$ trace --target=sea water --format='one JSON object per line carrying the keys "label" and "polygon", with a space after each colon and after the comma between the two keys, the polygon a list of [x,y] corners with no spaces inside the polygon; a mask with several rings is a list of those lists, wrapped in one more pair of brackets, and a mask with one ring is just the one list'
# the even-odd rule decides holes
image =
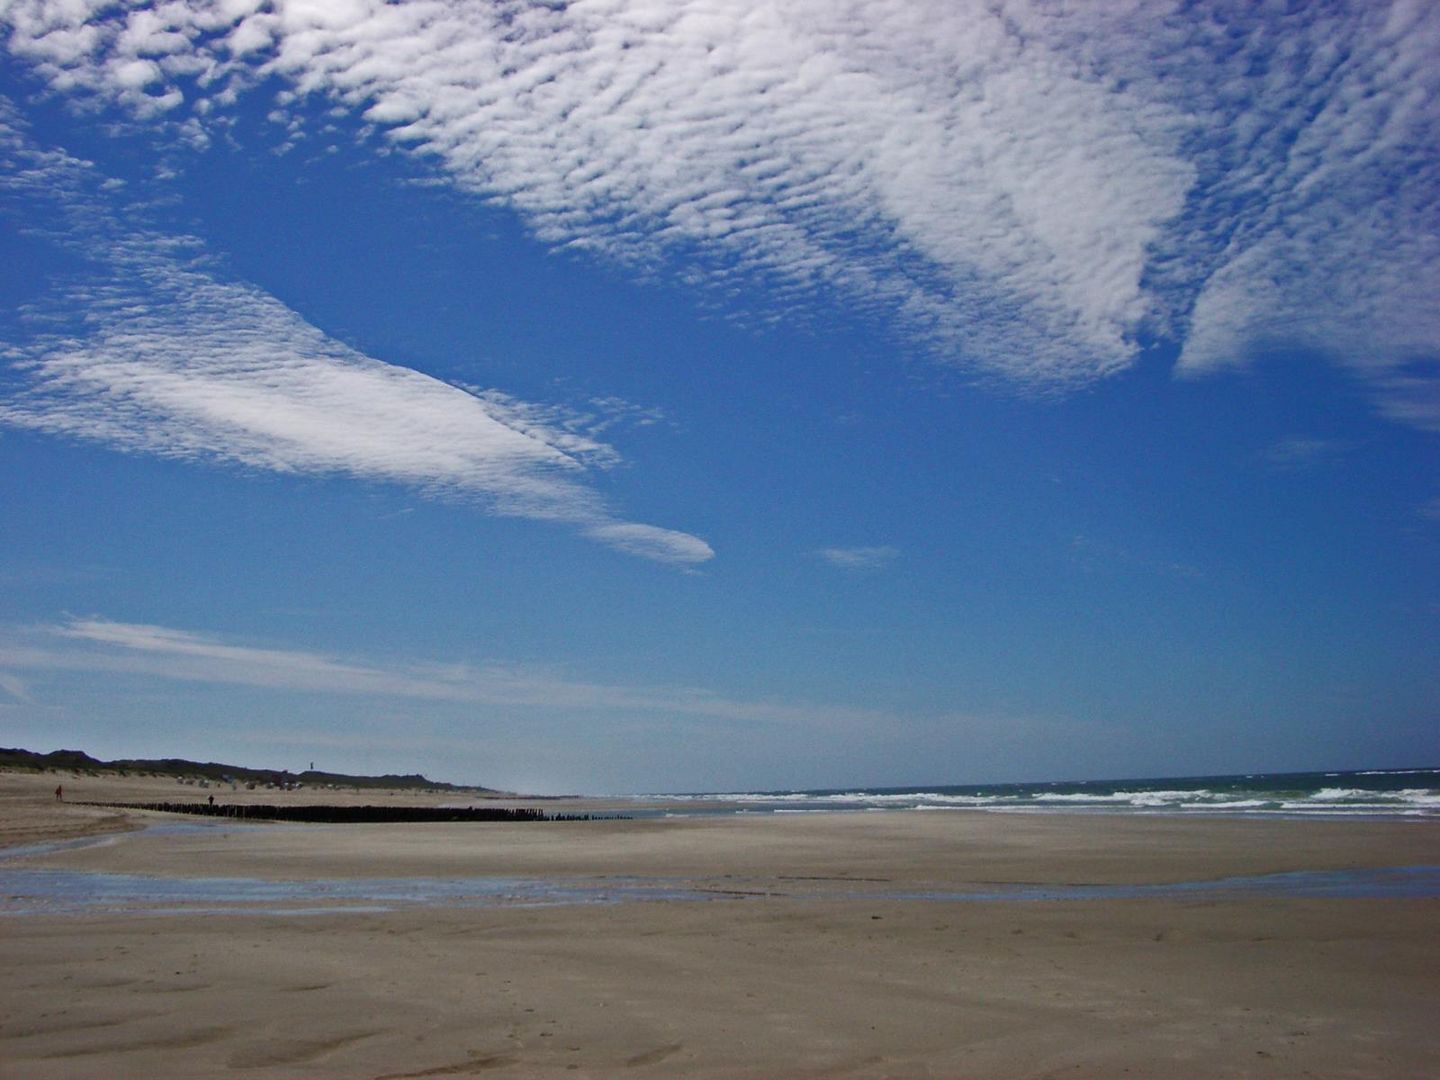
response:
{"label": "sea water", "polygon": [[1440,768],[1414,768],[1294,773],[1266,773],[1176,778],[1149,778],[970,785],[942,785],[717,793],[656,794],[644,797],[658,813],[679,814],[696,813],[854,811],[873,810],[1047,812],[1223,814],[1317,817],[1440,817]]}

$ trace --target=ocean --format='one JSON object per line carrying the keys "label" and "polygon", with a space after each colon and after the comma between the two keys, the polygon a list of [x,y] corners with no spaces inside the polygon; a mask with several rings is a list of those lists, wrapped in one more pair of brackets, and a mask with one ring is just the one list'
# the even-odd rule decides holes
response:
{"label": "ocean", "polygon": [[659,813],[671,815],[705,813],[788,813],[880,810],[1255,815],[1305,817],[1440,817],[1440,768],[1370,770],[1048,782],[715,793],[662,794],[645,796]]}

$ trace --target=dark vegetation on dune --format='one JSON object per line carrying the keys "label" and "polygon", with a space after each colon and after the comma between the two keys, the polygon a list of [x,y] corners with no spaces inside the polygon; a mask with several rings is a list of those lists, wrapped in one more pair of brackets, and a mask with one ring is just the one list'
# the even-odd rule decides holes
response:
{"label": "dark vegetation on dune", "polygon": [[371,776],[359,776],[311,770],[296,773],[288,770],[258,769],[213,762],[196,762],[178,758],[101,761],[79,750],[60,750],[43,754],[16,748],[0,748],[0,768],[40,771],[62,770],[90,775],[111,774],[168,777],[180,780],[204,780],[218,783],[255,785],[281,788],[334,786],[351,788],[431,790],[481,792],[490,790],[480,787],[464,787],[430,780],[420,774]]}

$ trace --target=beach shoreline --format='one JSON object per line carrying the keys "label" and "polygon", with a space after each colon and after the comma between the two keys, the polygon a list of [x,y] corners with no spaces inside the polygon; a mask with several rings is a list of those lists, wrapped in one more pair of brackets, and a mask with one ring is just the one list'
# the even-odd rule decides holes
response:
{"label": "beach shoreline", "polygon": [[[902,899],[898,894],[939,886],[1175,882],[1236,875],[1440,864],[1440,824],[1432,820],[1314,821],[1166,816],[885,812],[512,823],[311,826],[222,824],[115,832],[162,815],[99,817],[45,797],[45,778],[0,778],[1,836],[113,835],[109,840],[6,859],[5,867],[170,879],[211,876],[275,881],[485,877],[602,883],[642,877],[714,890],[708,900],[425,907],[276,914],[106,910],[6,916],[0,942],[0,1057],[6,1078],[175,1077],[237,1073],[256,1078],[473,1076],[978,1077],[1116,1076],[1411,1077],[1440,1071],[1440,1044],[1432,1007],[1440,976],[1440,899],[1315,899],[1241,896],[1006,902]],[[150,782],[120,777],[104,793],[124,798]],[[101,778],[76,778],[75,798],[101,792]],[[418,805],[426,795],[389,796]]]}

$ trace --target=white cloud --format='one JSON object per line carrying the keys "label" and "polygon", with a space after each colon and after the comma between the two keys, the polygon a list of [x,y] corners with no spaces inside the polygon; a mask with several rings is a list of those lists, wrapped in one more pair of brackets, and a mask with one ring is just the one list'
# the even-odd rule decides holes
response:
{"label": "white cloud", "polygon": [[1440,428],[1435,359],[1440,346],[1440,64],[1440,6],[1403,0],[1278,7],[1235,0],[1198,7],[1172,0],[1066,5],[1044,0],[735,0],[580,0],[564,5],[490,0],[318,3],[307,0],[181,0],[133,9],[85,0],[13,0],[3,9],[10,53],[71,99],[112,101],[199,141],[245,93],[280,87],[274,112],[291,130],[306,96],[338,103],[465,189],[513,207],[542,239],[652,271],[666,258],[684,262],[683,277],[728,295],[738,282],[764,281],[774,316],[814,316],[817,292],[891,319],[944,357],[1033,389],[1079,384],[1130,366],[1148,334],[1181,342],[1181,372],[1195,374],[1247,361],[1270,344],[1300,345],[1331,355],[1369,380],[1384,411],[1402,421]]}
{"label": "white cloud", "polygon": [[894,718],[868,711],[759,700],[736,700],[701,688],[604,684],[569,678],[553,670],[498,663],[476,665],[426,662],[381,664],[302,650],[279,649],[229,643],[215,636],[159,626],[88,618],[36,629],[0,632],[0,664],[13,670],[94,672],[142,676],[174,681],[247,686],[285,691],[458,703],[501,708],[555,709],[627,715],[641,712],[667,718],[828,727],[889,722]]}
{"label": "white cloud", "polygon": [[[0,423],[99,442],[121,450],[290,473],[331,474],[406,485],[429,495],[479,504],[494,513],[560,522],[621,551],[664,562],[692,566],[714,555],[705,541],[681,532],[617,519],[587,482],[589,472],[618,462],[617,452],[588,433],[602,421],[493,392],[461,389],[414,370],[383,363],[331,339],[270,295],[243,283],[219,279],[194,241],[122,227],[100,177],[84,161],[34,147],[0,115],[0,146],[18,163],[3,184],[29,204],[84,227],[59,234],[102,266],[99,275],[53,297],[30,316],[41,328],[53,321],[67,328],[4,350],[24,384],[0,400]],[[81,334],[66,332],[77,318],[85,327]]]}
{"label": "white cloud", "polygon": [[898,557],[900,553],[897,548],[890,546],[862,546],[858,547],[826,547],[815,552],[820,558],[834,566],[847,570],[872,570],[888,564]]}
{"label": "white cloud", "polygon": [[671,256],[689,264],[685,277],[726,291],[739,280],[766,280],[776,315],[813,313],[817,290],[893,319],[945,357],[1032,388],[1077,384],[1129,366],[1149,332],[1183,342],[1182,371],[1196,373],[1243,361],[1269,342],[1297,343],[1331,353],[1372,381],[1386,410],[1410,422],[1440,424],[1433,374],[1440,329],[1436,146],[1440,92],[1440,7],[1401,0],[1278,8],[1238,1],[1197,7],[1167,0],[1065,6],[1044,0],[736,0],[582,0],[564,5],[482,0],[335,3],[183,0],[133,10],[79,0],[13,0],[5,10],[11,53],[64,94],[119,102],[143,117],[161,115],[194,140],[245,92],[276,86],[282,119],[307,95],[338,102],[468,190],[512,206],[545,241],[593,251],[647,273]]}
{"label": "white cloud", "polygon": [[1347,449],[1346,444],[1333,440],[1299,436],[1293,436],[1281,440],[1266,449],[1263,456],[1266,463],[1273,470],[1283,472],[1304,471],[1333,458]]}
{"label": "white cloud", "polygon": [[701,563],[712,557],[714,552],[705,541],[691,535],[644,524],[621,522],[611,522],[591,525],[584,530],[586,535],[629,553],[662,561],[681,563]]}
{"label": "white cloud", "polygon": [[25,704],[35,704],[27,685],[17,677],[4,671],[0,671],[0,691],[4,691],[12,700]]}

